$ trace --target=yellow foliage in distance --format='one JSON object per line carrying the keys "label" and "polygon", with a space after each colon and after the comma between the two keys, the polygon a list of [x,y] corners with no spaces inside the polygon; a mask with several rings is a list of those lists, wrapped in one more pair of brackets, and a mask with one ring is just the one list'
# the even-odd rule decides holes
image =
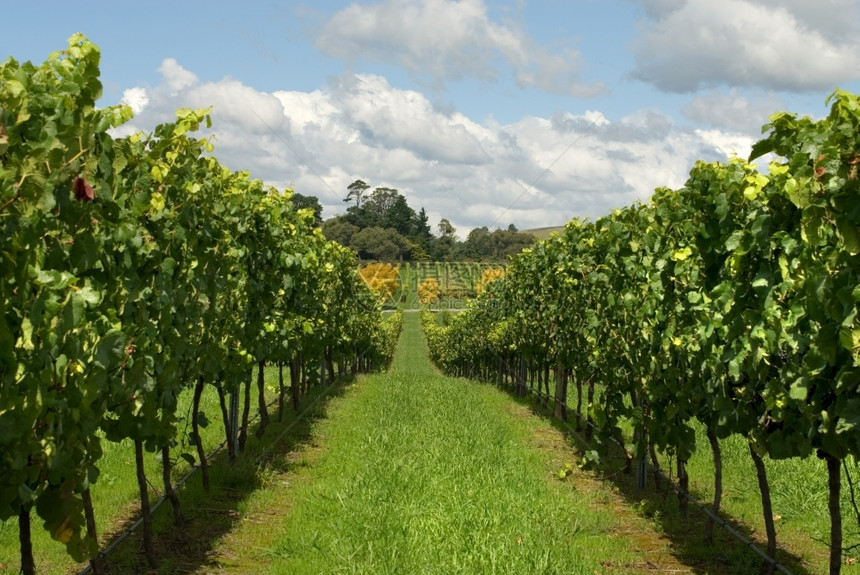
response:
{"label": "yellow foliage in distance", "polygon": [[359,271],[360,276],[369,287],[384,300],[393,298],[400,285],[399,278],[399,268],[386,263],[374,263],[361,268]]}
{"label": "yellow foliage in distance", "polygon": [[434,278],[427,278],[418,286],[419,302],[426,304],[438,302],[441,289],[438,281]]}
{"label": "yellow foliage in distance", "polygon": [[488,268],[483,270],[482,278],[481,279],[476,286],[476,294],[480,295],[487,285],[491,282],[504,277],[505,275],[505,269],[501,268]]}

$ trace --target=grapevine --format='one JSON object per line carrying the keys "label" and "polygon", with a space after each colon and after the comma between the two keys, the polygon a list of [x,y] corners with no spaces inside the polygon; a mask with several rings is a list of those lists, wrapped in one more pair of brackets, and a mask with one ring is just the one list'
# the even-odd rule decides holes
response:
{"label": "grapevine", "polygon": [[[98,540],[89,491],[98,485],[102,441],[134,440],[148,559],[154,567],[146,479],[141,462],[147,451],[161,454],[165,492],[173,504],[175,521],[184,521],[178,497],[171,486],[171,451],[178,443],[177,397],[186,391],[198,397],[204,384],[216,385],[222,398],[250,384],[252,370],[269,362],[294,365],[300,374],[308,362],[325,361],[329,376],[334,377],[334,361],[360,369],[385,366],[393,351],[397,322],[383,322],[378,303],[357,274],[354,253],[325,240],[307,214],[292,207],[291,192],[272,189],[243,173],[226,169],[211,155],[213,144],[194,133],[211,123],[210,110],[178,110],[175,121],[157,126],[153,131],[115,139],[109,131],[132,118],[128,106],[95,108],[101,93],[98,48],[81,35],[74,35],[66,48],[38,66],[9,59],[0,66],[0,241],[0,401],[0,520],[19,517],[22,573],[35,573],[30,541],[31,515],[34,508],[45,528],[77,560],[97,558]],[[302,379],[293,379],[292,394],[297,407]],[[224,418],[225,434],[229,439],[237,422]],[[268,410],[263,402],[258,408],[264,433]],[[201,419],[195,406],[195,428]]]}
{"label": "grapevine", "polygon": [[[829,97],[830,116],[818,121],[786,113],[774,114],[747,162],[735,157],[724,163],[696,163],[685,185],[678,190],[658,189],[647,204],[637,204],[593,221],[574,219],[563,231],[514,257],[504,278],[491,283],[474,305],[441,328],[425,313],[431,357],[448,372],[514,382],[521,393],[534,382],[545,397],[550,395],[545,370],[555,365],[556,415],[566,417],[568,374],[588,403],[575,409],[596,431],[598,440],[614,439],[626,448],[629,463],[650,457],[656,466],[655,449],[675,455],[682,492],[686,490],[684,465],[695,447],[694,419],[705,427],[716,463],[714,512],[719,511],[719,440],[735,433],[745,437],[758,470],[770,556],[777,548],[762,456],[778,459],[816,455],[828,461],[831,523],[831,574],[840,572],[842,540],[839,494],[841,461],[860,455],[860,364],[860,326],[857,321],[860,290],[860,212],[856,204],[860,189],[860,97],[838,90]],[[750,162],[767,154],[775,156],[764,173]],[[632,422],[632,434],[625,432],[621,422]]]}

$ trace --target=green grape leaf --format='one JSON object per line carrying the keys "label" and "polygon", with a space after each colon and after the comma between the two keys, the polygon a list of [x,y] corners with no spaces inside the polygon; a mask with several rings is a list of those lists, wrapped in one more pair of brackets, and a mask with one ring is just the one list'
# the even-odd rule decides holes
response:
{"label": "green grape leaf", "polygon": [[117,365],[123,358],[125,354],[126,344],[127,339],[124,333],[118,330],[110,330],[102,336],[96,347],[95,360],[98,365],[104,369],[108,369],[112,366]]}
{"label": "green grape leaf", "polygon": [[790,398],[797,401],[806,401],[809,389],[808,386],[808,381],[804,378],[798,378],[790,385],[789,394]]}
{"label": "green grape leaf", "polygon": [[845,248],[851,255],[855,255],[860,252],[860,236],[856,224],[845,219],[840,219],[836,221],[839,234],[845,246]]}

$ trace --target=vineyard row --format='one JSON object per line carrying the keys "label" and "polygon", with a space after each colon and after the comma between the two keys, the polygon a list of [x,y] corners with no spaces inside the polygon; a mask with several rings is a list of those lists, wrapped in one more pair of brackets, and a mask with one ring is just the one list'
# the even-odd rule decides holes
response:
{"label": "vineyard row", "polygon": [[[177,397],[186,389],[195,395],[192,428],[198,452],[181,456],[201,463],[206,483],[205,455],[199,441],[199,399],[205,384],[217,387],[231,459],[244,445],[248,428],[252,368],[258,372],[260,435],[268,423],[262,375],[265,364],[288,366],[293,400],[297,407],[307,378],[303,372],[322,363],[328,376],[377,368],[389,361],[399,328],[399,315],[383,320],[378,299],[357,275],[354,253],[326,239],[312,225],[312,213],[293,209],[290,191],[280,192],[218,164],[208,140],[191,136],[201,125],[210,125],[209,110],[178,110],[176,122],[158,125],[152,133],[112,138],[110,131],[132,118],[128,106],[95,107],[101,93],[98,48],[78,34],[40,66],[9,59],[0,66],[0,384],[0,521],[18,517],[23,574],[36,573],[31,546],[31,515],[34,508],[45,528],[77,560],[97,558],[98,541],[90,494],[98,480],[103,441],[134,441],[148,561],[155,565],[143,459],[145,451],[161,453],[165,488],[177,521],[183,520],[178,497],[170,485],[171,449],[177,442]],[[284,383],[281,377],[279,398],[283,409]]]}
{"label": "vineyard row", "polygon": [[[696,445],[694,421],[704,426],[716,462],[714,513],[720,510],[720,440],[736,433],[746,438],[758,475],[770,557],[776,552],[776,538],[763,457],[777,459],[819,457],[828,463],[831,574],[841,572],[843,543],[840,497],[842,462],[860,456],[860,321],[857,316],[860,294],[860,97],[837,89],[828,99],[830,115],[818,121],[785,112],[774,114],[747,161],[734,157],[724,163],[696,163],[682,189],[657,189],[649,202],[621,209],[596,220],[571,220],[564,230],[514,258],[503,278],[490,283],[469,311],[451,316],[447,327],[428,320],[426,330],[433,359],[448,372],[497,380],[501,365],[516,366],[516,382],[530,377],[555,397],[556,415],[566,418],[568,386],[577,386],[577,412],[594,425],[595,440],[614,438],[626,447],[628,462],[648,459],[658,467],[657,451],[675,456],[682,489],[686,489],[685,464]],[[749,162],[762,156],[771,159],[765,173]],[[551,369],[555,390],[549,390]]]}

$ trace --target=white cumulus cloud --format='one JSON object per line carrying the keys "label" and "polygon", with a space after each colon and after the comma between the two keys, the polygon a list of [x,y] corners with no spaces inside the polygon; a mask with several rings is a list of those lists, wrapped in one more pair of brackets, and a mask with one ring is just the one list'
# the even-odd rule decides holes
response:
{"label": "white cumulus cloud", "polygon": [[680,93],[721,86],[752,87],[778,91],[796,92],[830,90],[840,84],[860,79],[860,3],[856,0],[724,0],[720,2],[709,0],[640,0],[648,17],[639,25],[639,33],[632,43],[637,65],[634,76],[664,91]]}
{"label": "white cumulus cloud", "polygon": [[134,114],[140,114],[149,102],[149,98],[145,89],[141,87],[134,87],[124,91],[120,103],[130,106]]}
{"label": "white cumulus cloud", "polygon": [[642,110],[621,119],[610,119],[600,110],[573,113],[560,110],[548,117],[530,116],[503,125],[492,119],[478,122],[456,111],[439,109],[420,92],[395,88],[382,76],[346,74],[311,92],[284,90],[266,94],[228,77],[215,82],[177,82],[177,78],[197,78],[174,61],[162,67],[163,82],[144,91],[126,90],[128,102],[145,93],[148,100],[129,125],[116,132],[119,136],[137,129],[150,130],[157,124],[172,119],[177,108],[212,107],[215,156],[229,169],[250,171],[251,175],[281,189],[288,187],[319,198],[327,218],[345,211],[346,187],[357,178],[375,187],[385,186],[398,189],[414,209],[426,208],[433,228],[443,216],[451,221],[463,238],[472,227],[506,227],[511,222],[521,229],[562,224],[573,217],[596,217],[650,196],[656,186],[680,187],[696,159],[723,160],[732,152],[745,157],[752,142],[748,136],[718,127],[703,132],[680,126],[660,111]]}
{"label": "white cumulus cloud", "polygon": [[549,92],[579,97],[592,97],[606,90],[603,84],[587,84],[579,78],[585,66],[579,51],[568,49],[554,53],[539,45],[521,30],[510,23],[500,24],[492,21],[482,0],[387,0],[370,5],[353,4],[335,14],[326,24],[316,41],[317,48],[327,55],[351,62],[363,60],[399,65],[418,78],[428,78],[439,87],[449,81],[470,77],[493,81],[508,72],[521,87],[532,86]]}
{"label": "white cumulus cloud", "polygon": [[172,58],[167,58],[162,63],[158,70],[162,74],[166,86],[170,89],[175,91],[183,89],[195,84],[198,80],[196,75],[180,66],[176,60]]}
{"label": "white cumulus cloud", "polygon": [[756,96],[748,96],[743,94],[736,88],[727,92],[715,90],[698,96],[685,105],[681,107],[682,114],[696,124],[709,126],[757,136],[761,136],[761,129],[768,121],[769,116],[779,110],[785,110],[788,106],[783,99],[772,93],[767,93]]}

